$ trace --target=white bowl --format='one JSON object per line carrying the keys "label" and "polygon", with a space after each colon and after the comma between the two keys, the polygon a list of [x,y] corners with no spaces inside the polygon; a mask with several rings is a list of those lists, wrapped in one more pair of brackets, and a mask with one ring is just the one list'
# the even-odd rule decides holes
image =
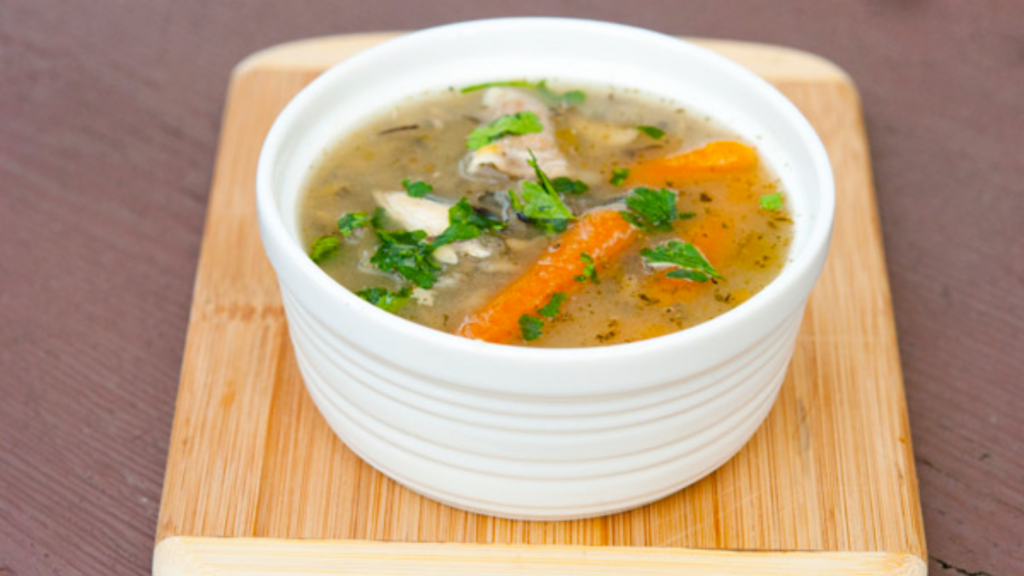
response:
{"label": "white bowl", "polygon": [[[342,62],[311,83],[285,108],[269,132],[258,163],[257,196],[260,228],[265,248],[278,277],[297,359],[309,392],[329,424],[351,449],[390,477],[420,493],[457,507],[501,516],[534,519],[566,519],[606,514],[648,503],[698,480],[732,457],[754,433],[771,408],[789,362],[804,306],[826,258],[834,210],[834,187],[828,158],[813,129],[790,102],[753,73],[707,50],[661,34],[611,23],[553,18],[522,18],[478,21],[440,27],[396,38]],[[299,239],[297,204],[306,177],[321,153],[346,133],[392,105],[423,92],[491,80],[523,77],[556,79],[572,83],[636,87],[649,94],[668,96],[691,109],[704,112],[748,138],[781,177],[796,224],[790,259],[776,280],[741,306],[698,327],[640,342],[587,349],[536,349],[472,341],[424,327],[374,308],[334,281],[309,259]]]}

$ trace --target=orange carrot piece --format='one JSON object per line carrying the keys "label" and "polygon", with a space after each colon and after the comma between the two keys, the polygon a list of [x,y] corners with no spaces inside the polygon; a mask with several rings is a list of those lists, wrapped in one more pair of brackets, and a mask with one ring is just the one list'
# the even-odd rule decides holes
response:
{"label": "orange carrot piece", "polygon": [[630,169],[627,185],[635,185],[664,186],[669,182],[700,176],[730,174],[750,170],[756,166],[758,159],[755,150],[749,146],[735,141],[717,141],[708,144],[701,148],[676,156],[654,159],[639,163]]}
{"label": "orange carrot piece", "polygon": [[560,237],[553,247],[518,278],[493,297],[483,308],[466,318],[455,333],[460,336],[497,343],[509,343],[520,334],[519,319],[523,314],[533,314],[548,301],[555,292],[571,293],[583,285],[574,279],[583,272],[585,265],[580,255],[586,252],[594,261],[596,269],[600,270],[618,257],[631,245],[637,234],[636,229],[615,210],[604,209],[591,212],[582,217]]}

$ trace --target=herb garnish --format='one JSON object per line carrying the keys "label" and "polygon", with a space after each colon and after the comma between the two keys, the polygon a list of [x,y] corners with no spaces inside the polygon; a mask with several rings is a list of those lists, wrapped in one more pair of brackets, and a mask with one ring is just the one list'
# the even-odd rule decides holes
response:
{"label": "herb garnish", "polygon": [[563,232],[566,228],[569,220],[575,219],[575,217],[559,196],[552,181],[539,166],[533,153],[529,150],[530,158],[527,162],[534,170],[537,177],[537,182],[523,181],[522,186],[522,199],[513,191],[509,189],[509,196],[514,209],[546,232]]}
{"label": "herb garnish", "polygon": [[437,280],[436,273],[442,268],[433,257],[430,245],[425,242],[426,231],[386,231],[377,229],[376,233],[381,243],[371,258],[371,262],[379,269],[385,272],[396,272],[419,287],[426,289],[431,288]]}
{"label": "herb garnish", "polygon": [[335,254],[338,250],[340,246],[340,239],[334,236],[326,235],[320,237],[315,240],[311,247],[310,256],[314,263],[320,264]]}
{"label": "herb garnish", "polygon": [[344,214],[337,222],[339,233],[344,237],[349,237],[358,229],[366,226],[370,219],[366,212],[359,211]]}
{"label": "herb garnish", "polygon": [[584,269],[582,273],[574,278],[578,282],[584,283],[589,280],[596,284],[600,284],[600,281],[597,275],[595,263],[592,257],[584,252],[580,252],[580,258],[584,264]]}
{"label": "herb garnish", "polygon": [[521,315],[519,319],[519,324],[522,336],[525,341],[532,341],[538,338],[542,335],[545,322],[544,317],[550,320],[555,318],[559,313],[561,306],[567,299],[567,294],[563,292],[555,292],[551,296],[548,302],[536,311],[542,318],[526,314]]}
{"label": "herb garnish", "polygon": [[524,80],[496,81],[478,84],[462,88],[460,92],[465,93],[493,87],[513,87],[526,88],[535,90],[540,98],[549,106],[571,106],[580,104],[585,101],[586,96],[585,93],[579,90],[573,90],[560,94],[553,91],[547,87],[546,80],[543,79],[535,83]]}
{"label": "herb garnish", "polygon": [[661,138],[665,135],[665,131],[654,126],[646,125],[637,125],[636,128],[651,138],[656,140]]}
{"label": "herb garnish", "polygon": [[408,287],[404,287],[394,293],[385,288],[381,287],[373,287],[357,291],[356,295],[383,310],[394,313],[406,303],[412,295],[412,290]]}
{"label": "herb garnish", "polygon": [[538,311],[539,314],[550,319],[556,317],[558,314],[561,306],[567,298],[567,294],[563,292],[554,292],[552,295],[548,303],[541,307]]}
{"label": "herb garnish", "polygon": [[562,94],[561,99],[562,103],[566,106],[572,106],[581,104],[585,101],[586,97],[585,93],[580,90],[571,90]]}
{"label": "herb garnish", "polygon": [[430,247],[433,250],[450,243],[463,240],[469,240],[479,237],[482,232],[489,230],[497,230],[505,227],[505,222],[485,217],[477,213],[464,197],[458,202],[449,209],[449,226],[431,242]]}
{"label": "herb garnish", "polygon": [[608,181],[613,185],[618,186],[624,183],[627,178],[628,178],[630,171],[628,168],[619,168],[617,169],[613,169],[611,179]]}
{"label": "herb garnish", "polygon": [[626,200],[626,204],[629,210],[620,212],[625,219],[636,227],[649,232],[667,232],[672,230],[672,222],[679,217],[677,213],[676,201],[677,197],[676,193],[666,188],[658,190],[644,187],[640,187],[632,190]]}
{"label": "herb garnish", "polygon": [[555,178],[552,181],[554,189],[560,194],[570,194],[577,195],[585,193],[589,190],[589,186],[584,182],[580,180],[575,180],[564,176]]}
{"label": "herb garnish", "polygon": [[722,277],[693,244],[683,241],[673,240],[664,245],[657,246],[653,249],[646,248],[641,250],[641,255],[648,264],[661,263],[674,264],[680,268],[667,273],[666,277],[690,280],[700,282],[705,282],[712,278]]}
{"label": "herb garnish", "polygon": [[373,228],[377,230],[383,229],[385,225],[386,214],[386,210],[382,207],[378,206],[374,211],[370,219],[370,223]]}
{"label": "herb garnish", "polygon": [[421,198],[427,195],[433,190],[433,186],[423,181],[413,181],[408,178],[402,180],[402,187],[407,191],[408,195],[412,197]]}
{"label": "herb garnish", "polygon": [[512,114],[503,115],[486,125],[476,128],[467,136],[466,147],[470,150],[476,150],[490,143],[505,137],[541,132],[543,130],[543,126],[538,117],[534,112],[528,110]]}
{"label": "herb garnish", "polygon": [[539,318],[524,313],[519,319],[519,330],[523,335],[523,340],[530,342],[540,338],[544,328],[544,321]]}
{"label": "herb garnish", "polygon": [[761,208],[767,210],[776,211],[782,208],[784,201],[781,193],[772,193],[761,196],[759,202]]}

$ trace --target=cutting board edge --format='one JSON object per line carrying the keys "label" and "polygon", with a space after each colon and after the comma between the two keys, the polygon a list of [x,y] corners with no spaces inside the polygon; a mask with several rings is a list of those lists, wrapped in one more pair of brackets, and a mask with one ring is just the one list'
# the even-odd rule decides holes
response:
{"label": "cutting board edge", "polygon": [[424,575],[448,576],[454,570],[476,566],[495,576],[521,574],[527,569],[538,575],[571,573],[580,576],[606,574],[609,566],[621,566],[653,576],[699,576],[711,570],[723,576],[809,576],[823,574],[835,576],[923,576],[927,574],[927,564],[915,554],[904,552],[770,551],[712,550],[671,548],[537,545],[379,542],[354,540],[293,540],[265,538],[166,537],[155,547],[153,576],[219,575],[256,576],[272,566],[277,574],[369,574],[399,576]]}

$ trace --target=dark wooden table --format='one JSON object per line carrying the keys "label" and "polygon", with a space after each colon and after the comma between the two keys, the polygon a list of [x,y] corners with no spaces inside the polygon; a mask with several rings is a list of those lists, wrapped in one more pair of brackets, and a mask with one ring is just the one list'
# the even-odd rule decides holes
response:
{"label": "dark wooden table", "polygon": [[269,2],[0,0],[0,387],[0,575],[148,574],[183,341],[226,83],[232,66],[251,51],[290,39],[356,31],[412,29],[475,17],[548,14],[611,19],[672,33],[777,43],[822,54],[849,71],[863,95],[895,303],[933,574],[1011,575],[1024,568],[1024,229],[1024,1],[992,1],[728,2],[597,2],[522,0],[508,4],[376,1]]}

